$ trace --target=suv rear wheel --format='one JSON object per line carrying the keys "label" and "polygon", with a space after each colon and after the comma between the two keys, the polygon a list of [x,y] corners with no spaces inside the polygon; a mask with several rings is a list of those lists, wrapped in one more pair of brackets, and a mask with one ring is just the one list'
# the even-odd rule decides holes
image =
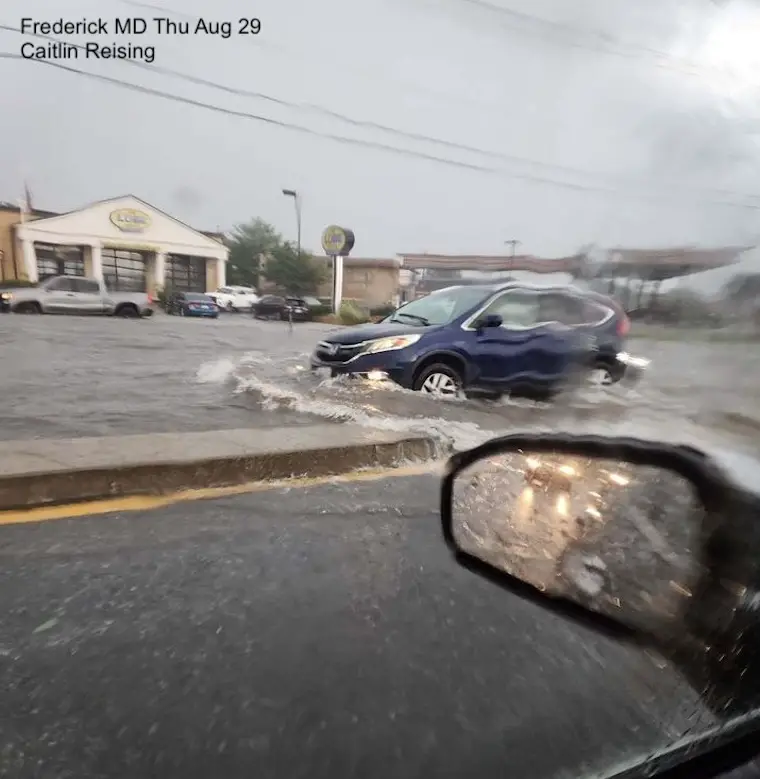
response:
{"label": "suv rear wheel", "polygon": [[462,389],[463,380],[458,371],[448,365],[441,363],[437,363],[428,366],[422,370],[416,378],[413,386],[413,390],[428,394],[445,397],[456,397]]}
{"label": "suv rear wheel", "polygon": [[614,382],[612,373],[606,365],[602,364],[596,364],[589,373],[588,378],[589,384],[593,386],[611,386]]}

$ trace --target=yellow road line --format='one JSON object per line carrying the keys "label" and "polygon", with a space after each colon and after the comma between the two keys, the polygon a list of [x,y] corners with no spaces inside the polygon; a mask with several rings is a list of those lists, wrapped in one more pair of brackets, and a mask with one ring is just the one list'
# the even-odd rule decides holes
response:
{"label": "yellow road line", "polygon": [[341,483],[375,481],[387,478],[421,475],[440,472],[440,464],[426,463],[394,468],[370,469],[335,476],[303,477],[266,482],[255,482],[225,487],[201,488],[163,495],[140,495],[11,511],[0,511],[0,525],[21,524],[118,512],[142,511],[159,508],[181,502],[210,499],[278,489],[301,489],[331,483]]}

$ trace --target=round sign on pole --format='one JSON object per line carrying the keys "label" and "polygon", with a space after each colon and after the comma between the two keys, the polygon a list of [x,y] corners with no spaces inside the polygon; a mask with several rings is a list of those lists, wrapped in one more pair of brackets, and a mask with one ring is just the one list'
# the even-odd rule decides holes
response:
{"label": "round sign on pole", "polygon": [[343,257],[348,256],[354,245],[355,239],[353,231],[336,225],[329,225],[323,232],[321,241],[322,247],[326,255],[336,257],[338,256]]}

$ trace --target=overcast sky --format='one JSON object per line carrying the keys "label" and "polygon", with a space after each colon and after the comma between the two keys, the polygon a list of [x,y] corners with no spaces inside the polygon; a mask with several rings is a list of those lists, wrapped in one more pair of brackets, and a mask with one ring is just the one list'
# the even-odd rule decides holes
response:
{"label": "overcast sky", "polygon": [[[279,193],[284,186],[302,192],[304,245],[317,248],[322,227],[335,222],[356,230],[356,256],[383,256],[402,252],[501,253],[506,239],[520,239],[522,252],[559,256],[587,244],[644,246],[754,242],[760,235],[759,65],[760,13],[742,0],[315,0],[150,0],[155,9],[119,0],[2,0],[0,24],[18,27],[23,16],[42,21],[165,16],[193,23],[199,14],[216,21],[255,15],[261,19],[260,35],[202,36],[67,37],[70,41],[155,45],[154,65],[298,105],[292,106],[200,85],[124,61],[66,60],[62,64],[236,111],[267,117],[329,135],[358,139],[418,153],[423,157],[355,145],[131,91],[31,61],[0,59],[2,132],[0,148],[0,200],[19,198],[27,179],[37,208],[68,210],[102,198],[132,193],[201,229],[224,228],[258,215],[290,237],[295,233],[292,203]],[[0,52],[19,53],[23,37],[0,29]],[[415,140],[407,134],[421,134],[447,143]],[[385,125],[394,133],[361,122]]]}

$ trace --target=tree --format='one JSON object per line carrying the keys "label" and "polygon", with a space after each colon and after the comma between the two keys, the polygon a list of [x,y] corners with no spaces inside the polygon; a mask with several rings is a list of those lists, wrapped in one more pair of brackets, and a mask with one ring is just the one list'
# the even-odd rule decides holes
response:
{"label": "tree", "polygon": [[226,237],[226,244],[230,250],[229,260],[227,267],[227,280],[228,284],[257,287],[259,283],[260,263],[260,257],[272,253],[283,245],[282,237],[273,226],[257,217],[246,223],[236,225]]}
{"label": "tree", "polygon": [[316,262],[310,254],[302,251],[299,255],[295,247],[287,242],[272,250],[267,258],[266,266],[262,273],[268,280],[285,292],[297,295],[315,295],[319,286],[324,281],[328,272],[326,268]]}
{"label": "tree", "polygon": [[683,287],[674,289],[659,296],[656,309],[659,317],[668,322],[698,325],[707,325],[714,322],[716,315],[708,300],[695,290]]}
{"label": "tree", "polygon": [[754,273],[741,273],[734,276],[723,285],[721,292],[721,297],[741,304],[760,297],[760,274]]}

